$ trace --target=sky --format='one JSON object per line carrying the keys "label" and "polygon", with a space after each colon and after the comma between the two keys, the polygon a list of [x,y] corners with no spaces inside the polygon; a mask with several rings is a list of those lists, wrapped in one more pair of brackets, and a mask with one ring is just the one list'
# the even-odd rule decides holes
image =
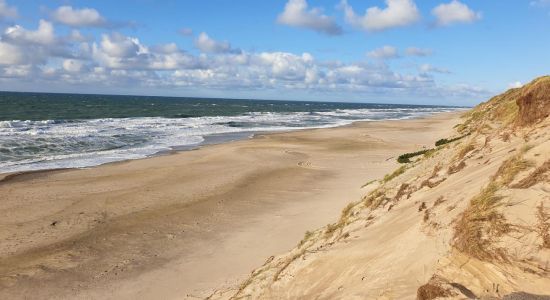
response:
{"label": "sky", "polygon": [[326,101],[460,105],[471,106],[512,87],[518,87],[550,71],[550,0],[479,1],[460,0],[208,0],[60,1],[0,0],[0,90],[16,91],[88,93]]}

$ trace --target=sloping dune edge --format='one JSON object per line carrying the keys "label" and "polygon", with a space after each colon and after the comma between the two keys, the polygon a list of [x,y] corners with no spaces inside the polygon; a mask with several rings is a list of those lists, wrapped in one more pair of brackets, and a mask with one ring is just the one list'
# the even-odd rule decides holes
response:
{"label": "sloping dune edge", "polygon": [[432,149],[412,158],[393,173],[380,180],[366,185],[363,197],[345,207],[338,221],[313,231],[308,231],[296,247],[287,253],[270,258],[238,286],[216,290],[209,298],[218,299],[550,299],[550,129],[550,75],[537,79],[521,88],[512,89],[481,104],[464,115],[454,134]]}

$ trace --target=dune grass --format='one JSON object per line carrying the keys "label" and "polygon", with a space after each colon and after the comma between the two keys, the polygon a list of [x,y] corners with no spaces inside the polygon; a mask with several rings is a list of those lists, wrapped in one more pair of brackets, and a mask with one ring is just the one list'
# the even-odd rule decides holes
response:
{"label": "dune grass", "polygon": [[473,143],[469,143],[465,145],[464,145],[459,151],[457,155],[457,159],[459,160],[463,159],[466,155],[467,154],[471,151],[475,149],[475,145]]}
{"label": "dune grass", "polygon": [[378,207],[385,200],[386,200],[385,194],[385,190],[379,188],[373,191],[368,195],[363,198],[363,202],[365,207],[373,209]]}
{"label": "dune grass", "polygon": [[368,182],[367,182],[360,187],[363,188],[378,181],[379,180],[373,179],[375,180],[372,180]]}
{"label": "dune grass", "polygon": [[540,182],[547,181],[549,177],[550,169],[550,160],[546,160],[542,165],[538,167],[528,175],[517,183],[510,186],[510,187],[515,188],[528,188]]}
{"label": "dune grass", "polygon": [[509,186],[516,176],[520,172],[528,169],[533,166],[533,163],[523,158],[524,149],[517,154],[503,162],[503,163],[499,168],[496,173],[493,177],[493,179],[500,179],[500,180],[504,186]]}
{"label": "dune grass", "polygon": [[352,216],[352,209],[358,204],[354,202],[350,202],[342,211],[339,220],[335,223],[329,224],[326,226],[325,233],[325,238],[329,238],[330,237],[339,229],[341,230],[348,222],[350,217]]}
{"label": "dune grass", "polygon": [[498,183],[492,182],[477,195],[471,199],[469,207],[460,215],[454,227],[454,234],[453,247],[464,253],[481,260],[505,259],[505,250],[494,246],[496,242],[503,234],[510,232],[511,228],[502,213],[498,212],[497,208],[502,198],[496,194],[499,188]]}
{"label": "dune grass", "polygon": [[382,181],[384,183],[386,183],[397,177],[401,175],[407,170],[407,166],[401,166],[393,172],[389,174],[385,175]]}
{"label": "dune grass", "polygon": [[466,163],[463,161],[459,162],[461,163],[451,165],[448,167],[447,174],[452,175],[450,174],[454,174],[460,171],[464,168],[466,167]]}
{"label": "dune grass", "polygon": [[538,234],[542,241],[541,248],[550,248],[550,213],[547,212],[544,207],[544,204],[541,202],[537,208],[536,216],[538,221],[536,228]]}

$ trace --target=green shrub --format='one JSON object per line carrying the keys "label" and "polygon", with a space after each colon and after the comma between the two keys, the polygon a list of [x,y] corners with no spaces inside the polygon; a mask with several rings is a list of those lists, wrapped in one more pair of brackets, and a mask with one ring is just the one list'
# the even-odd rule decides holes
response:
{"label": "green shrub", "polygon": [[407,153],[400,155],[397,160],[400,163],[408,163],[410,162],[410,158],[417,156],[422,155],[433,149],[424,149],[426,150],[416,151],[418,152]]}
{"label": "green shrub", "polygon": [[448,139],[446,138],[440,139],[435,142],[435,146],[437,147],[443,145],[456,141],[465,137],[469,135],[471,133],[468,133],[461,136],[454,138]]}

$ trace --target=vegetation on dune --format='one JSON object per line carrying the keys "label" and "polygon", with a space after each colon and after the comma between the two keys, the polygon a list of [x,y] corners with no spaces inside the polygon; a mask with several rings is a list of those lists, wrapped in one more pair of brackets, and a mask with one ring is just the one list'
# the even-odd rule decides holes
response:
{"label": "vegetation on dune", "polygon": [[426,154],[429,150],[430,151],[434,149],[424,149],[426,150],[421,150],[416,152],[408,153],[403,154],[398,157],[397,161],[400,163],[407,163],[411,162],[410,159],[411,158],[422,155]]}
{"label": "vegetation on dune", "polygon": [[450,175],[458,172],[461,170],[466,167],[466,163],[464,161],[460,161],[458,164],[454,164],[449,166],[447,171],[447,175],[448,173]]}
{"label": "vegetation on dune", "polygon": [[527,169],[533,166],[533,163],[528,161],[522,157],[523,153],[519,153],[503,162],[503,163],[499,168],[494,176],[494,179],[499,178],[504,186],[508,186],[514,179],[518,173]]}
{"label": "vegetation on dune", "polygon": [[440,286],[436,284],[431,283],[427,283],[419,287],[417,291],[417,299],[420,300],[427,300],[438,299],[438,298],[454,296],[454,294],[448,290],[443,288]]}
{"label": "vegetation on dune", "polygon": [[[547,179],[550,168],[550,161],[545,162],[518,182],[512,185],[517,176],[522,172],[534,167],[534,163],[524,158],[524,154],[533,147],[525,145],[514,155],[505,160],[491,178],[491,182],[470,200],[469,206],[460,214],[455,222],[452,246],[462,252],[472,257],[483,260],[507,259],[507,254],[504,249],[498,246],[501,237],[516,230],[505,218],[502,212],[502,194],[498,192],[504,188],[527,188]],[[529,126],[549,116],[550,75],[536,79],[522,88],[512,89],[481,104],[464,115],[465,121],[457,127],[461,133],[469,132],[488,133],[494,135],[500,133],[504,141],[510,140],[510,134],[520,126]],[[538,222],[535,228],[542,241],[542,247],[550,248],[550,216],[541,203],[538,207],[536,214]],[[454,160],[455,164],[451,165],[448,170],[448,174],[452,174],[465,167],[464,161],[466,156],[477,149],[473,139],[459,149]],[[489,135],[485,142],[491,141]],[[438,145],[446,141],[440,140]]]}
{"label": "vegetation on dune", "polygon": [[[495,137],[507,142],[511,140],[511,136],[518,137],[522,136],[531,143],[541,140],[540,133],[530,129],[522,130],[521,126],[531,126],[542,117],[548,116],[546,109],[550,93],[550,75],[538,79],[522,88],[512,89],[481,104],[464,115],[463,123],[456,126],[460,136],[439,139],[435,144],[435,148],[402,154],[396,159],[400,163],[412,163],[401,166],[381,179],[376,187],[358,203],[350,203],[344,208],[338,221],[314,232],[307,232],[297,249],[281,260],[274,263],[275,273],[271,280],[276,282],[290,264],[307,253],[315,253],[308,248],[329,246],[348,236],[352,229],[348,226],[358,220],[364,221],[367,226],[379,219],[375,217],[383,211],[372,212],[376,209],[388,206],[387,211],[424,187],[435,188],[447,179],[452,190],[447,190],[449,198],[445,199],[440,189],[420,191],[418,197],[412,196],[424,229],[432,225],[435,229],[445,217],[454,216],[454,211],[441,218],[440,213],[450,212],[462,207],[453,194],[462,192],[472,186],[456,187],[477,180],[471,178],[492,169],[495,161],[504,160],[491,177],[485,176],[484,180],[490,180],[469,201],[467,207],[453,220],[451,247],[469,257],[485,261],[484,265],[491,266],[515,262],[518,257],[513,246],[507,253],[508,241],[505,235],[524,243],[523,234],[538,237],[535,247],[550,249],[550,212],[543,201],[535,204],[534,219],[530,219],[528,227],[523,224],[512,224],[504,217],[514,203],[505,202],[507,195],[517,195],[518,191],[512,192],[509,188],[528,188],[540,182],[547,182],[550,176],[550,159],[535,168],[534,163],[537,159],[527,160],[525,155],[532,147],[528,145],[506,152],[520,140],[516,138],[510,143],[500,143]],[[417,299],[433,299],[456,296],[458,292],[465,293],[451,281],[435,275],[428,282],[417,289]],[[469,172],[464,180],[459,180],[460,176],[448,176],[462,170],[469,165],[474,173]],[[418,160],[412,165],[413,158],[423,155],[425,161],[436,153],[437,157],[424,164]],[[408,176],[406,181],[399,177],[411,168],[415,176]],[[473,154],[480,152],[484,155],[474,158]],[[368,208],[366,216],[359,211]],[[434,166],[430,176],[427,169]],[[447,144],[462,140],[453,146]],[[532,131],[538,135],[528,136]],[[364,187],[376,181],[367,182]]]}
{"label": "vegetation on dune", "polygon": [[448,139],[446,138],[440,139],[435,142],[435,146],[437,147],[440,146],[457,141],[471,134],[472,133],[468,133],[457,137]]}
{"label": "vegetation on dune", "polygon": [[363,202],[365,207],[373,209],[378,207],[381,203],[387,200],[389,200],[385,195],[385,190],[379,188],[373,191],[368,195],[363,198]]}
{"label": "vegetation on dune", "polygon": [[367,187],[369,185],[374,183],[378,181],[378,180],[375,179],[370,181],[368,182],[367,182],[360,187],[362,188]]}
{"label": "vegetation on dune", "polygon": [[540,182],[547,181],[549,180],[550,166],[550,160],[546,160],[542,165],[538,167],[527,176],[521,180],[517,183],[510,186],[510,187],[515,188],[528,188]]}
{"label": "vegetation on dune", "polygon": [[435,143],[436,148],[425,149],[414,152],[406,153],[399,156],[398,155],[397,161],[400,163],[410,163],[411,161],[410,159],[417,156],[424,155],[424,157],[431,157],[437,150],[441,149],[441,146],[457,141],[471,134],[472,133],[467,133],[457,137],[448,139],[446,138],[440,139],[437,141]]}
{"label": "vegetation on dune", "polygon": [[550,248],[550,213],[547,212],[544,207],[543,203],[541,202],[537,208],[537,212],[536,215],[538,223],[536,228],[537,232],[540,237],[542,241],[542,243],[541,247],[546,248]]}
{"label": "vegetation on dune", "polygon": [[352,210],[357,204],[358,203],[350,202],[342,211],[339,220],[335,223],[329,224],[326,226],[325,235],[326,238],[331,237],[339,228],[340,230],[348,223],[349,219],[349,218],[352,214]]}
{"label": "vegetation on dune", "polygon": [[504,93],[496,96],[485,102],[477,106],[463,115],[465,121],[456,127],[460,133],[471,132],[481,130],[483,126],[491,122],[499,124],[501,128],[514,125],[524,126],[525,125],[530,125],[547,117],[550,112],[550,101],[548,101],[548,95],[550,95],[550,76],[544,76],[536,79],[521,88],[516,88],[510,89]]}
{"label": "vegetation on dune", "polygon": [[304,237],[299,243],[298,246],[300,247],[306,243],[307,241],[311,239],[311,238],[314,234],[314,232],[308,230],[308,231],[305,232]]}
{"label": "vegetation on dune", "polygon": [[469,143],[465,145],[458,151],[458,153],[456,157],[460,160],[464,158],[469,152],[475,150],[475,146],[473,143]]}
{"label": "vegetation on dune", "polygon": [[455,232],[453,246],[459,250],[475,258],[488,260],[493,259],[505,259],[505,250],[494,246],[497,240],[503,235],[511,231],[511,225],[508,224],[504,216],[498,209],[502,197],[497,195],[498,190],[503,187],[507,187],[514,179],[518,173],[532,166],[532,164],[523,158],[523,154],[528,151],[529,147],[523,147],[520,152],[509,159],[505,160],[494,175],[492,176],[491,181],[479,194],[470,200],[470,205],[459,217],[454,228]]}
{"label": "vegetation on dune", "polygon": [[407,166],[402,166],[400,167],[390,174],[385,175],[382,181],[384,183],[385,183],[397,177],[405,172],[407,168]]}
{"label": "vegetation on dune", "polygon": [[477,106],[462,116],[466,119],[464,123],[460,124],[457,128],[460,133],[465,133],[479,130],[488,122],[498,122],[504,125],[512,124],[516,117],[519,109],[516,103],[516,100],[520,93],[519,89],[511,89],[500,95],[496,96],[485,102]]}
{"label": "vegetation on dune", "polygon": [[515,124],[519,126],[529,126],[543,119],[547,118],[550,114],[550,103],[549,99],[550,91],[550,76],[544,76],[536,79],[521,89],[519,97],[515,101],[518,108],[517,117],[515,120]]}
{"label": "vegetation on dune", "polygon": [[494,246],[497,240],[503,235],[511,230],[510,226],[506,221],[502,213],[498,212],[497,208],[501,197],[496,194],[499,187],[494,181],[481,191],[478,195],[471,199],[469,207],[460,215],[454,227],[454,235],[453,246],[460,251],[467,254],[472,257],[483,260],[500,259],[505,259],[505,250]]}

